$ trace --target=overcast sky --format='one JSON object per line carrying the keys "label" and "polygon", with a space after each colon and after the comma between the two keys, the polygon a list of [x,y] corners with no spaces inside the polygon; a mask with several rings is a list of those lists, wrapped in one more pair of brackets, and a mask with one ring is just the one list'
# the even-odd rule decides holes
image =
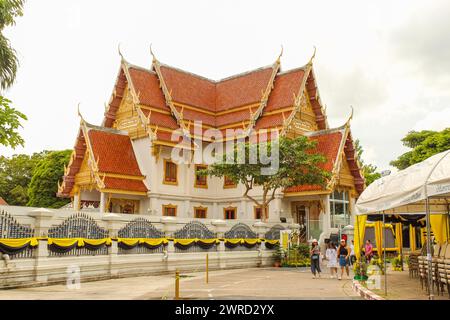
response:
{"label": "overcast sky", "polygon": [[40,0],[27,2],[23,18],[18,18],[16,26],[7,30],[6,34],[19,55],[20,67],[15,85],[5,94],[28,118],[21,133],[26,141],[25,147],[13,150],[0,147],[0,154],[31,153],[45,149],[54,150],[73,148],[79,124],[76,110],[79,101],[84,117],[93,124],[100,124],[103,118],[104,104],[109,100],[120,63],[117,47],[119,42],[128,62],[148,67],[152,64],[148,45],[153,42],[153,50],[160,61],[210,78],[217,79],[273,63],[283,44],[282,70],[303,66],[309,59],[315,45],[317,49],[314,65],[322,101],[326,105],[330,126],[341,126],[350,113],[350,104],[355,110],[352,126],[353,137],[360,139],[365,151],[363,159],[376,165],[381,169],[389,169],[389,161],[406,151],[399,140],[409,131],[425,129],[440,130],[450,125],[450,1],[336,1],[140,1],[74,1]]}

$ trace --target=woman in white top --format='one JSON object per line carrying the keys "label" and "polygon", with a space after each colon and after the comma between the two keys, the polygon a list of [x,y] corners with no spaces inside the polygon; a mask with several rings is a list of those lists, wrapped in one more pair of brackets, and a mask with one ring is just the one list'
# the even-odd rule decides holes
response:
{"label": "woman in white top", "polygon": [[326,267],[330,268],[330,278],[335,278],[335,275],[337,275],[338,262],[337,261],[337,251],[336,247],[333,242],[329,242],[328,245],[325,255],[328,262]]}

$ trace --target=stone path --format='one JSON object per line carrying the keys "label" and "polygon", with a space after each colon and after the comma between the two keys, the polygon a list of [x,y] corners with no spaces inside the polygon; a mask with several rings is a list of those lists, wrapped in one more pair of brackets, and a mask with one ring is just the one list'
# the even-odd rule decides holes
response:
{"label": "stone path", "polygon": [[[309,269],[295,268],[253,268],[216,271],[211,271],[209,275],[209,283],[206,284],[204,272],[200,273],[182,274],[180,281],[180,292],[181,298],[188,299],[316,299],[320,300],[329,299],[361,299],[351,290],[351,280],[342,280],[330,279],[326,274],[320,279],[312,279]],[[57,285],[42,287],[0,290],[0,299],[133,299],[174,299],[174,275],[162,275],[160,276],[152,276],[116,279],[82,283],[80,289],[69,289],[64,285]]]}

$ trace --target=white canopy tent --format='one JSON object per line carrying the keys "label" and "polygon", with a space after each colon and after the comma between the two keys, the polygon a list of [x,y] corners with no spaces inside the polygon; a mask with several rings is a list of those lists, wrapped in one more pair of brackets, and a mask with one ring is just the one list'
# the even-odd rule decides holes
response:
{"label": "white canopy tent", "polygon": [[[427,239],[430,239],[430,214],[439,214],[448,213],[448,206],[444,206],[434,205],[430,210],[430,199],[435,199],[450,198],[450,149],[441,153],[435,155],[419,163],[388,176],[383,177],[375,181],[365,189],[358,199],[355,206],[356,216],[372,214],[382,214],[384,224],[386,214],[417,215],[419,213],[426,214]],[[427,255],[430,271],[432,267],[431,246],[431,241],[427,241]],[[428,272],[429,280],[429,288],[432,288],[432,277],[431,272]],[[414,204],[415,209],[411,212],[407,207]],[[430,290],[430,300],[433,296],[432,290]]]}
{"label": "white canopy tent", "polygon": [[431,197],[450,197],[450,150],[432,156],[420,163],[414,165],[388,176],[383,177],[375,181],[363,191],[356,203],[356,215],[363,215],[373,213],[379,213],[383,211],[396,208],[410,204],[417,203]]}

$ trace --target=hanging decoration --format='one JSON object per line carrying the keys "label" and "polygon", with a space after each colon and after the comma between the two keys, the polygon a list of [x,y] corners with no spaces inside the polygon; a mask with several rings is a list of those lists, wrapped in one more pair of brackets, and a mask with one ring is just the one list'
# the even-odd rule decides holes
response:
{"label": "hanging decoration", "polygon": [[145,246],[149,249],[155,249],[163,245],[167,245],[168,243],[168,239],[164,238],[117,238],[118,246],[124,249],[130,249],[134,248],[139,245]]}
{"label": "hanging decoration", "polygon": [[38,244],[38,238],[32,237],[31,238],[27,238],[7,239],[0,239],[0,252],[6,254],[16,254],[21,252],[29,248],[33,248],[37,246]]}
{"label": "hanging decoration", "polygon": [[76,238],[48,238],[47,240],[49,248],[53,251],[60,253],[68,252],[77,247],[84,247],[90,250],[97,250],[105,245],[110,246],[112,242],[111,238],[96,239]]}

